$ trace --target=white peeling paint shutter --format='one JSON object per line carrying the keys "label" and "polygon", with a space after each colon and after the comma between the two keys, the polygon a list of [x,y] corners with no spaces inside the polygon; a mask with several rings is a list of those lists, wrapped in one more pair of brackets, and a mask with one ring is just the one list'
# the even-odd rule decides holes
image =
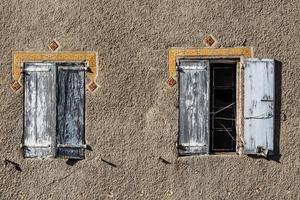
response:
{"label": "white peeling paint shutter", "polygon": [[85,145],[84,136],[84,124],[85,112],[84,108],[85,102],[85,65],[80,63],[76,64],[58,64],[57,97],[57,155],[63,157],[79,159],[84,157],[84,143]]}
{"label": "white peeling paint shutter", "polygon": [[244,72],[245,76],[244,81],[244,88],[245,92],[244,101],[244,154],[255,154],[266,155],[272,153],[274,149],[274,117],[275,95],[275,64],[274,60],[268,59],[245,59],[245,68]]}
{"label": "white peeling paint shutter", "polygon": [[23,139],[24,157],[40,157],[55,156],[55,142],[56,120],[56,68],[54,64],[48,63],[25,63],[23,70],[24,74],[24,132]]}
{"label": "white peeling paint shutter", "polygon": [[203,60],[180,60],[179,67],[179,128],[179,135],[178,150],[179,154],[183,155],[196,154],[208,154],[209,150],[209,112],[210,108],[209,99],[209,61]]}

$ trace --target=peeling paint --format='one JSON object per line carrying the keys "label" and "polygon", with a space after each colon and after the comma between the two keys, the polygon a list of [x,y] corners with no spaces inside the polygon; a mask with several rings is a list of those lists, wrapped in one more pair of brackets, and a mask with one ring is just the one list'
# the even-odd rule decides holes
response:
{"label": "peeling paint", "polygon": [[208,147],[209,141],[209,72],[209,62],[201,60],[180,60],[179,88],[180,116],[179,124],[180,128],[179,139],[179,146],[184,148],[179,148],[179,153],[183,155],[186,154],[207,154],[209,149]]}
{"label": "peeling paint", "polygon": [[275,101],[274,103],[275,95],[274,97],[275,87],[274,60],[264,59],[246,59],[245,62],[246,63],[245,70],[245,95],[244,108],[245,112],[244,119],[244,129],[245,153],[250,154],[266,155],[274,150],[274,109]]}

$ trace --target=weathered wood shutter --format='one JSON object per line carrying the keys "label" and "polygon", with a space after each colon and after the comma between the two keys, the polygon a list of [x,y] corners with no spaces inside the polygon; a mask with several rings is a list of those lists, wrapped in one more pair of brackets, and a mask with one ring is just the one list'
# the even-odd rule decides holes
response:
{"label": "weathered wood shutter", "polygon": [[249,154],[256,154],[267,155],[268,153],[272,153],[273,149],[274,141],[274,122],[275,90],[275,64],[274,60],[266,59],[245,59],[245,68],[244,72],[245,76],[244,81],[245,94],[244,99],[244,153]]}
{"label": "weathered wood shutter", "polygon": [[183,155],[196,154],[207,154],[209,151],[209,118],[210,114],[209,93],[209,61],[205,60],[180,60],[179,67],[179,128],[179,135],[178,150],[179,154]]}
{"label": "weathered wood shutter", "polygon": [[23,70],[24,74],[24,132],[23,139],[24,157],[40,157],[55,156],[55,143],[56,121],[56,68],[54,64],[48,63],[25,63]]}
{"label": "weathered wood shutter", "polygon": [[84,121],[85,89],[85,64],[58,64],[58,72],[57,103],[57,155],[60,156],[70,158],[79,159],[84,157],[84,143],[85,145],[84,136]]}

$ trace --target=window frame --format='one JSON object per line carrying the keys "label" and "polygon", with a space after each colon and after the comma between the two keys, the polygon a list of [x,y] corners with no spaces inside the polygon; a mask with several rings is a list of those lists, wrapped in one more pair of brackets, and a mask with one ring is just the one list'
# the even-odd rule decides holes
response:
{"label": "window frame", "polygon": [[[210,106],[211,104],[210,111],[211,112],[210,119],[211,123],[210,130],[210,154],[219,153],[232,153],[236,152],[236,146],[237,148],[236,142],[238,137],[237,136],[236,130],[237,128],[235,124],[236,122],[236,113],[238,105],[237,104],[237,87],[236,83],[237,77],[236,70],[237,72],[237,65],[240,60],[230,59],[226,60],[213,59],[209,60],[211,71],[210,70],[211,76],[210,83],[211,87],[210,94]],[[228,107],[228,105],[233,104],[232,108],[230,109],[234,108],[233,109],[231,113],[235,119],[231,121],[231,127],[228,131],[226,128],[215,127],[215,120],[214,122],[215,117],[213,114],[215,107],[215,90],[223,91],[226,87],[226,90],[231,90],[232,94],[231,96],[233,101],[231,101],[231,103],[224,106],[219,106],[218,110],[226,111],[225,107]],[[230,137],[234,139],[231,142],[235,143],[231,145],[232,150],[228,149],[224,149],[214,148],[215,142],[214,144],[213,138],[215,137],[215,133],[213,132],[218,132],[221,131],[227,131],[225,132],[231,131],[231,134],[229,133]],[[225,69],[231,68],[229,69],[233,70],[231,80],[231,86],[218,85],[218,86],[214,85],[215,77],[215,70],[221,69]],[[225,65],[229,64],[230,66],[229,67],[223,66],[224,63],[224,65]],[[222,65],[222,66],[215,66],[219,64]],[[231,135],[234,134],[234,137]],[[230,105],[229,108],[231,107]]]}
{"label": "window frame", "polygon": [[236,125],[238,126],[237,131],[237,136],[239,136],[239,140],[237,140],[237,143],[240,147],[237,151],[238,154],[242,154],[243,150],[243,100],[244,90],[243,86],[244,78],[243,70],[244,66],[244,59],[250,58],[254,58],[254,51],[252,47],[242,47],[220,48],[206,48],[176,47],[172,47],[168,49],[168,66],[169,78],[168,82],[171,87],[175,85],[176,81],[174,79],[177,75],[176,71],[177,71],[176,65],[178,64],[178,59],[183,58],[199,58],[206,59],[215,58],[219,59],[228,58],[236,58],[240,59],[240,63],[237,69],[236,73],[238,76],[236,83],[238,87],[236,92],[240,94],[236,99],[239,105],[237,109],[237,118]]}
{"label": "window frame", "polygon": [[[244,61],[244,56],[179,56],[177,57],[176,58],[176,71],[180,70],[178,69],[179,63],[181,59],[208,60],[210,64],[211,63],[224,63],[228,62],[233,64],[236,63],[236,117],[235,115],[236,121],[235,125],[236,131],[236,151],[234,152],[225,152],[227,151],[213,152],[211,151],[211,147],[209,146],[209,151],[207,155],[234,155],[239,154],[239,155],[243,153],[243,130],[244,132],[243,123],[243,116],[244,112],[243,108],[244,102],[243,78],[244,74],[243,75]],[[185,156],[189,156],[198,155],[200,154],[180,154],[177,147],[177,155],[180,157]],[[211,136],[211,129],[209,132],[209,145],[212,145],[211,144],[210,140]],[[209,104],[211,104],[211,99],[209,99]],[[176,143],[177,145],[178,148],[178,139]],[[178,123],[180,123],[179,120],[181,119],[178,119]],[[179,95],[178,95],[178,101],[179,99]],[[175,75],[178,76],[178,73]],[[209,83],[210,85],[210,81],[209,79]],[[180,92],[179,89],[178,92]]]}

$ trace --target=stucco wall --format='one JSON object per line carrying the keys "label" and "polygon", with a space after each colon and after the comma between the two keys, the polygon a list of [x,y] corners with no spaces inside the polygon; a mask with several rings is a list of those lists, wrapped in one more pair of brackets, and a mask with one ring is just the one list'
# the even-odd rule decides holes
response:
{"label": "stucco wall", "polygon": [[[2,0],[0,4],[0,115],[0,199],[171,199],[270,199],[299,199],[300,179],[300,118],[299,66],[300,30],[300,0],[243,1],[239,0],[183,1],[128,1],[110,0],[106,1],[48,0],[34,1]],[[177,87],[171,88],[165,84],[168,77],[167,62],[167,48],[172,47],[203,47],[202,41],[207,34],[213,34],[223,47],[254,46],[255,57],[278,59],[282,63],[281,75],[277,79],[281,86],[281,109],[287,119],[276,123],[280,130],[280,155],[273,160],[259,159],[244,156],[200,156],[177,158],[175,143],[178,129]],[[12,51],[19,50],[48,51],[47,45],[54,37],[61,43],[61,50],[82,51],[91,50],[99,53],[98,83],[100,87],[95,93],[86,93],[86,139],[93,151],[86,151],[86,159],[71,165],[66,164],[66,160],[60,159],[39,160],[22,158],[19,145],[21,141],[23,120],[22,115],[22,93],[15,93],[10,89],[11,75]],[[21,171],[16,170],[11,164],[5,165],[5,158],[20,164]],[[101,157],[117,166],[113,167],[101,161]],[[159,160],[160,155],[172,164],[165,164]]]}

